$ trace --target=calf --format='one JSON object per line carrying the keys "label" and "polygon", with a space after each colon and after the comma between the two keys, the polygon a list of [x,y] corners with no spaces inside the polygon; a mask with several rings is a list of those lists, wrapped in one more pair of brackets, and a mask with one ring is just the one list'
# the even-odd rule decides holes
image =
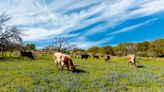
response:
{"label": "calf", "polygon": [[87,60],[89,56],[88,54],[85,54],[81,55],[81,58],[84,59],[85,58]]}
{"label": "calf", "polygon": [[54,57],[54,62],[55,62],[58,69],[59,64],[62,68],[63,71],[64,66],[65,64],[66,66],[68,69],[68,71],[70,71],[74,72],[75,70],[75,66],[73,64],[72,60],[70,56],[62,53],[54,53],[53,59]]}
{"label": "calf", "polygon": [[20,58],[26,57],[30,58],[34,60],[34,56],[33,56],[32,52],[25,52],[21,51],[20,54]]}
{"label": "calf", "polygon": [[136,56],[134,55],[129,55],[127,56],[128,60],[128,64],[132,64],[133,66],[137,67],[136,62]]}

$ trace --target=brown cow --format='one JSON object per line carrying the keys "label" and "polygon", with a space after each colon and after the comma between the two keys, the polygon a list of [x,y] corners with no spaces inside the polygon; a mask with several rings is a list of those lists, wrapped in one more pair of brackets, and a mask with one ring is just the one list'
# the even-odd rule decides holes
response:
{"label": "brown cow", "polygon": [[109,62],[110,58],[110,55],[106,55],[105,57],[105,61],[108,62]]}
{"label": "brown cow", "polygon": [[69,55],[58,52],[59,53],[54,53],[53,59],[54,57],[54,62],[56,63],[57,69],[59,64],[62,68],[63,71],[64,66],[65,64],[68,69],[68,71],[70,71],[74,72],[75,70],[75,66],[73,64],[71,57]]}
{"label": "brown cow", "polygon": [[132,64],[133,66],[137,67],[136,62],[136,56],[134,55],[129,55],[127,56],[128,60],[128,64]]}

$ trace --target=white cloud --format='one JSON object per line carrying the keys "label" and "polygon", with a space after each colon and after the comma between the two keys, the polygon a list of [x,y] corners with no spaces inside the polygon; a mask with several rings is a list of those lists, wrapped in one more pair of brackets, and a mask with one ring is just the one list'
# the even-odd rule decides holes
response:
{"label": "white cloud", "polygon": [[[46,0],[1,0],[0,3],[0,9],[1,9],[0,13],[5,12],[10,15],[12,16],[12,22],[10,22],[14,25],[21,25],[26,27],[22,27],[28,35],[22,38],[26,41],[36,41],[49,39],[54,36],[65,35],[65,34],[68,36],[70,32],[79,31],[78,29],[84,28],[95,23],[103,21],[107,24],[105,24],[96,26],[90,30],[89,30],[82,35],[83,37],[97,33],[102,33],[100,32],[108,31],[109,33],[109,30],[104,30],[107,28],[116,26],[127,20],[155,14],[164,11],[164,0],[79,0],[52,0],[50,4],[49,2],[48,4]],[[147,23],[143,23],[124,28],[124,29],[111,33],[112,35],[117,34],[122,32],[126,32],[130,30],[146,24],[148,23],[146,22]],[[70,11],[74,11],[72,10],[77,10],[78,12],[71,12]],[[83,43],[89,44],[91,42],[86,42]],[[91,18],[89,20],[89,17],[93,17]],[[70,12],[70,13],[67,14],[67,12]],[[40,26],[35,26],[35,25],[39,25]],[[93,44],[92,41],[91,44]]]}
{"label": "white cloud", "polygon": [[92,46],[100,46],[107,42],[109,42],[113,39],[115,38],[111,37],[108,37],[110,38],[105,38],[98,41],[88,41],[85,39],[79,39],[72,43],[72,44],[76,44],[77,46],[77,47],[81,48],[85,48],[86,49]]}
{"label": "white cloud", "polygon": [[68,34],[70,32],[68,31],[66,32],[65,30],[70,28],[72,25],[66,25],[68,26],[61,27],[57,29],[47,30],[49,29],[39,28],[23,28],[24,32],[24,34],[25,34],[27,35],[23,36],[23,39],[26,41],[39,41],[48,39],[53,38],[55,37],[53,36],[56,36],[64,34]]}
{"label": "white cloud", "polygon": [[161,11],[164,11],[164,1],[162,0],[151,0],[151,1],[141,4],[138,6],[140,8],[136,10],[131,13],[130,15],[134,15],[135,17],[135,15],[140,16],[147,16],[152,14],[157,13]]}
{"label": "white cloud", "polygon": [[27,35],[23,36],[23,39],[26,41],[38,41],[48,39],[50,39],[50,35],[53,34],[55,35],[56,33],[56,35],[59,34],[60,30],[55,30],[57,31],[51,30],[47,31],[46,29],[36,28],[31,29],[27,28],[29,29],[23,29],[26,31],[22,32]]}

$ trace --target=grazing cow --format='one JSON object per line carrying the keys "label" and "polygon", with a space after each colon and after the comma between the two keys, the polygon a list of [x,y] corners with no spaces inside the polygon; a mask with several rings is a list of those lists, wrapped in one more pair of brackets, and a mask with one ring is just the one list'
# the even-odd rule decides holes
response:
{"label": "grazing cow", "polygon": [[88,54],[85,54],[81,55],[81,58],[84,59],[85,58],[87,60],[89,56]]}
{"label": "grazing cow", "polygon": [[110,59],[110,55],[106,55],[105,57],[105,61],[108,62]]}
{"label": "grazing cow", "polygon": [[136,62],[136,56],[134,55],[129,55],[127,56],[128,60],[128,64],[130,64],[130,63],[136,67],[137,67]]}
{"label": "grazing cow", "polygon": [[32,52],[27,52],[21,51],[20,54],[20,58],[26,57],[30,58],[34,60],[34,56],[33,56]]}
{"label": "grazing cow", "polygon": [[99,59],[99,56],[95,55],[93,55],[93,58],[95,58]]}
{"label": "grazing cow", "polygon": [[75,70],[75,66],[73,64],[71,57],[69,55],[58,52],[56,54],[55,52],[53,57],[54,59],[55,64],[56,62],[57,69],[59,64],[62,68],[63,71],[64,66],[65,64],[68,69],[68,71],[70,71],[74,72]]}

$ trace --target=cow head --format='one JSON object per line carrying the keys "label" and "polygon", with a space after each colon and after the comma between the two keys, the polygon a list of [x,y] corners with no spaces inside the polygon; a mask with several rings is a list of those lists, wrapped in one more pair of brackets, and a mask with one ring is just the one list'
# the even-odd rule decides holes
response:
{"label": "cow head", "polygon": [[77,69],[75,67],[77,66],[69,66],[69,70],[73,72]]}

